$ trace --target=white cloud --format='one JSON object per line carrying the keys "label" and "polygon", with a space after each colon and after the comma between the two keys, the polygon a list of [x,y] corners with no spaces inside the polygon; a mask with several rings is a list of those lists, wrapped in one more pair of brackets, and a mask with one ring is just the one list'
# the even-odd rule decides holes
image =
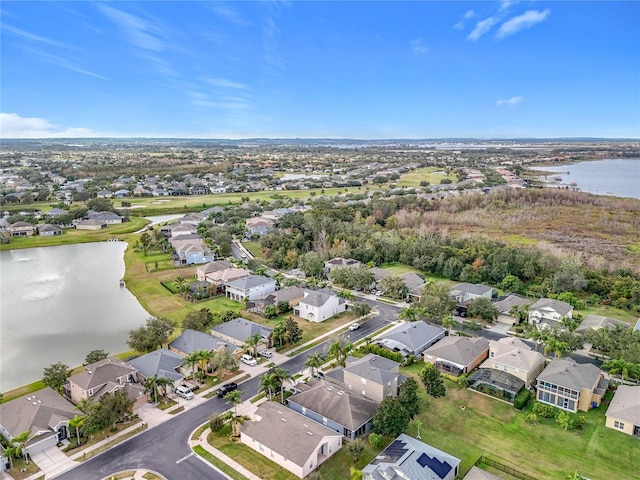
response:
{"label": "white cloud", "polygon": [[474,10],[469,10],[465,13],[464,18],[465,19],[470,19],[474,17],[475,15],[475,14]]}
{"label": "white cloud", "polygon": [[468,20],[476,16],[474,10],[468,10],[464,15],[462,19],[453,26],[454,29],[459,30],[463,30],[465,26],[465,20]]}
{"label": "white cloud", "polygon": [[2,30],[29,42],[33,43],[44,44],[59,47],[67,48],[71,48],[71,47],[61,42],[44,37],[36,35],[18,28],[7,25],[3,25]]}
{"label": "white cloud", "polygon": [[414,54],[419,55],[425,54],[425,53],[429,51],[429,47],[423,43],[423,39],[421,38],[416,38],[410,41],[410,46]]}
{"label": "white cloud", "polygon": [[246,84],[244,84],[230,80],[221,78],[206,78],[205,81],[209,84],[215,87],[228,88],[246,90],[249,88]]}
{"label": "white cloud", "polygon": [[211,7],[215,14],[224,19],[230,22],[240,26],[244,26],[249,25],[249,22],[236,10],[229,5],[228,4],[216,2],[211,5]]}
{"label": "white cloud", "polygon": [[130,43],[139,48],[147,50],[157,51],[161,51],[165,49],[164,41],[160,38],[161,30],[157,27],[137,16],[122,11],[109,6],[100,4],[98,7],[110,20],[124,30],[129,39]]}
{"label": "white cloud", "polygon": [[472,31],[467,37],[467,39],[474,41],[478,40],[482,36],[488,32],[498,21],[498,19],[494,17],[488,17],[487,19],[477,22],[476,25]]}
{"label": "white cloud", "polygon": [[98,135],[90,129],[78,127],[63,127],[52,123],[48,120],[36,117],[22,117],[15,113],[0,113],[0,138],[65,138],[94,137]]}
{"label": "white cloud", "polygon": [[506,10],[512,5],[518,3],[518,1],[516,0],[502,0],[501,3],[499,10],[501,12],[505,11]]}
{"label": "white cloud", "polygon": [[538,23],[544,21],[550,13],[550,9],[545,9],[544,11],[530,10],[503,23],[500,27],[496,35],[497,38],[501,39],[514,34],[522,30],[527,29]]}
{"label": "white cloud", "polygon": [[511,107],[515,106],[519,104],[525,99],[521,96],[515,96],[517,97],[512,97],[508,99],[500,99],[496,101],[496,105],[499,107],[504,106]]}

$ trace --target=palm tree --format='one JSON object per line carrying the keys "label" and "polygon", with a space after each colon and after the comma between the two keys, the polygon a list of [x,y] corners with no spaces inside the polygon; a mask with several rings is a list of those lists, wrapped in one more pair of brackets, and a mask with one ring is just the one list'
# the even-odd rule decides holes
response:
{"label": "palm tree", "polygon": [[317,353],[310,354],[307,358],[305,365],[311,368],[312,377],[318,369],[325,363],[326,357],[319,352],[315,352]]}
{"label": "palm tree", "polygon": [[281,403],[285,404],[284,403],[284,382],[293,378],[291,374],[288,370],[279,367],[274,370],[274,374],[280,383]]}
{"label": "palm tree", "polygon": [[75,429],[77,441],[77,445],[79,446],[81,444],[80,429],[83,425],[85,421],[85,417],[75,415],[74,418],[69,420],[68,422],[68,426],[73,429]]}
{"label": "palm tree", "polygon": [[353,344],[350,342],[343,343],[343,341],[339,340],[330,345],[328,353],[329,356],[335,357],[338,364],[344,367],[345,365],[346,358],[353,347]]}
{"label": "palm tree", "polygon": [[337,293],[337,296],[344,299],[349,301],[354,299],[354,296],[352,292],[347,290],[342,290]]}
{"label": "palm tree", "polygon": [[227,372],[237,368],[238,362],[236,357],[223,347],[215,352],[211,363],[214,370],[220,369],[222,378]]}
{"label": "palm tree", "polygon": [[6,448],[5,453],[10,463],[10,470],[13,470],[13,459],[18,457],[20,455],[20,451],[18,447],[14,446],[9,446],[11,447]]}
{"label": "palm tree", "polygon": [[167,377],[158,377],[156,381],[156,385],[159,393],[163,394],[162,395],[166,396],[167,392],[167,387],[171,386],[175,385],[174,384],[173,380]]}
{"label": "palm tree", "polygon": [[197,350],[187,354],[183,359],[181,366],[187,366],[191,368],[191,375],[194,380],[195,378],[195,367],[196,365],[199,361],[199,355]]}
{"label": "palm tree", "polygon": [[255,357],[257,357],[257,346],[262,342],[262,338],[260,334],[256,333],[246,339],[245,341],[248,351]]}
{"label": "palm tree", "polygon": [[238,405],[242,403],[241,394],[243,393],[239,390],[234,390],[232,391],[227,393],[224,397],[225,401],[229,404],[233,404],[234,408],[234,414],[237,415],[237,409]]}
{"label": "palm tree", "polygon": [[197,354],[200,369],[206,376],[207,368],[214,355],[211,351],[204,349],[200,349],[202,350],[197,350]]}
{"label": "palm tree", "polygon": [[27,430],[14,437],[12,440],[12,444],[16,445],[17,451],[17,455],[23,454],[26,464],[29,464],[29,457],[28,452],[25,451],[27,442],[32,439],[34,435],[31,431]]}
{"label": "palm tree", "polygon": [[545,357],[549,351],[553,351],[556,358],[561,358],[563,354],[569,350],[569,346],[566,342],[560,341],[553,337],[548,337],[545,341],[546,344],[544,350]]}
{"label": "palm tree", "polygon": [[184,294],[187,284],[186,280],[182,277],[178,275],[174,281],[174,285],[180,294]]}
{"label": "palm tree", "polygon": [[260,390],[266,392],[268,398],[271,399],[273,395],[273,391],[277,384],[278,379],[274,372],[266,372],[260,379]]}
{"label": "palm tree", "polygon": [[447,316],[443,317],[441,323],[442,327],[446,328],[449,336],[451,335],[451,331],[453,327],[457,325],[457,322],[453,319],[452,315],[445,315]]}
{"label": "palm tree", "polygon": [[146,378],[145,383],[144,381],[145,392],[148,392],[152,394],[152,398],[154,403],[158,403],[158,379],[156,375],[151,376]]}
{"label": "palm tree", "polygon": [[634,368],[634,364],[623,359],[610,359],[603,362],[602,367],[603,369],[608,370],[610,375],[620,374],[622,380],[629,380],[629,372]]}

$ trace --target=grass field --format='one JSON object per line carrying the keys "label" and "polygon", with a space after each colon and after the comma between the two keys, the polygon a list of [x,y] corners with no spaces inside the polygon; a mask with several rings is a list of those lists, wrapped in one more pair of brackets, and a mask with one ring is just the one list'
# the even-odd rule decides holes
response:
{"label": "grass field", "polygon": [[398,186],[407,187],[419,187],[421,181],[427,181],[431,185],[439,185],[441,180],[445,179],[449,179],[452,181],[456,181],[457,179],[456,175],[452,174],[448,175],[444,172],[442,168],[434,167],[425,167],[401,175],[399,181],[397,182]]}
{"label": "grass field", "polygon": [[[640,469],[640,461],[638,440],[604,427],[606,404],[583,414],[588,421],[582,430],[565,431],[552,420],[543,419],[538,425],[530,426],[524,419],[529,410],[519,412],[509,405],[472,392],[447,381],[447,395],[443,398],[429,400],[429,404],[418,417],[422,424],[421,434],[423,439],[434,446],[462,459],[461,471],[465,473],[482,454],[537,478],[564,480],[567,475],[578,472],[593,480],[624,479],[635,479]],[[410,427],[407,433],[415,436],[415,427]],[[417,364],[413,370],[419,369],[422,364]]]}
{"label": "grass field", "polygon": [[248,242],[243,242],[242,245],[257,259],[261,260],[265,260],[265,258],[262,253],[261,251],[260,242],[258,241],[250,241]]}

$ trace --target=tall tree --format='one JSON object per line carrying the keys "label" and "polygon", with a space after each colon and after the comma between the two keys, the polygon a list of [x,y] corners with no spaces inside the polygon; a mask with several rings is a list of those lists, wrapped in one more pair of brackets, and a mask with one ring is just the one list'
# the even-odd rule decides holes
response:
{"label": "tall tree", "polygon": [[446,389],[440,373],[434,365],[428,363],[419,371],[419,376],[426,389],[427,393],[435,398],[441,397],[445,395]]}
{"label": "tall tree", "polygon": [[312,377],[316,373],[321,366],[326,362],[326,357],[319,352],[315,352],[315,353],[308,355],[307,359],[305,362],[305,366],[311,367],[311,371]]}
{"label": "tall tree", "polygon": [[371,306],[366,303],[362,302],[356,302],[351,306],[351,310],[353,314],[357,317],[363,317],[367,315],[371,312]]}
{"label": "tall tree", "polygon": [[35,436],[29,429],[19,434],[12,439],[12,443],[17,447],[17,455],[23,454],[26,464],[29,464],[29,454],[25,451],[27,443]]}
{"label": "tall tree", "polygon": [[265,392],[267,394],[267,398],[271,400],[273,396],[275,389],[278,388],[278,379],[274,372],[265,372],[260,379],[260,390]]}
{"label": "tall tree", "polygon": [[402,406],[397,398],[393,397],[386,397],[380,404],[372,420],[372,430],[376,433],[393,437],[397,436],[405,430],[409,424],[410,420],[410,415]]}
{"label": "tall tree", "polygon": [[398,399],[399,403],[408,413],[411,419],[420,412],[420,399],[418,395],[418,385],[416,381],[413,377],[409,377],[399,388]]}
{"label": "tall tree", "polygon": [[195,379],[196,366],[199,361],[199,355],[197,350],[184,355],[181,366],[185,366],[190,367],[191,373],[192,378]]}
{"label": "tall tree", "polygon": [[129,331],[129,339],[127,342],[129,347],[139,352],[150,352],[160,347],[168,341],[169,335],[173,332],[174,326],[168,319],[151,317],[146,320],[146,325]]}
{"label": "tall tree", "polygon": [[253,355],[255,357],[257,357],[257,346],[262,342],[262,338],[260,334],[256,333],[249,337],[245,340],[245,344],[249,353]]}
{"label": "tall tree", "polygon": [[47,386],[60,393],[62,393],[64,385],[67,380],[71,375],[72,371],[68,366],[60,362],[57,362],[44,369],[42,381]]}
{"label": "tall tree", "polygon": [[398,275],[388,275],[380,280],[379,285],[381,291],[383,291],[385,296],[388,297],[399,300],[403,300],[407,298],[408,293],[408,289],[402,277]]}
{"label": "tall tree", "polygon": [[76,415],[75,414],[74,418],[69,420],[67,425],[71,428],[75,430],[77,441],[77,442],[78,447],[81,443],[81,441],[80,430],[83,425],[85,421],[85,417]]}
{"label": "tall tree", "polygon": [[284,403],[284,385],[286,380],[291,380],[293,377],[290,371],[279,367],[274,370],[274,373],[280,384],[281,403],[285,404]]}
{"label": "tall tree", "polygon": [[104,351],[105,350],[93,350],[86,355],[84,364],[87,365],[106,359],[109,355],[109,353]]}
{"label": "tall tree", "polygon": [[237,409],[238,405],[242,403],[241,394],[243,393],[239,390],[234,390],[232,391],[227,393],[224,397],[225,401],[229,404],[232,404],[234,408],[234,413],[237,417]]}

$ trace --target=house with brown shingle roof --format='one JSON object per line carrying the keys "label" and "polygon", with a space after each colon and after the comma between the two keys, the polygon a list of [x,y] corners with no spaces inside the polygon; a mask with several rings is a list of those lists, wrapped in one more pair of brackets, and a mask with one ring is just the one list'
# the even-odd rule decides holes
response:
{"label": "house with brown shingle roof", "polygon": [[526,385],[531,385],[535,380],[538,375],[545,367],[545,359],[543,355],[533,349],[521,340],[513,337],[505,337],[495,341],[493,340],[489,341],[489,357],[480,367],[503,371],[516,377],[525,382]]}
{"label": "house with brown shingle roof", "polygon": [[123,388],[126,384],[134,382],[134,378],[137,370],[121,361],[116,357],[109,357],[107,358],[85,366],[85,371],[79,374],[70,377],[64,387],[65,395],[75,404],[86,399],[92,399],[96,400],[106,393],[112,393],[117,390]]}
{"label": "house with brown shingle roof", "polygon": [[298,413],[275,402],[264,402],[258,408],[251,421],[245,421],[240,428],[241,434],[240,441],[244,444],[300,478],[304,478],[339,450],[342,446],[342,435]]}
{"label": "house with brown shingle roof", "polygon": [[489,342],[485,339],[481,337],[469,338],[458,336],[447,336],[427,349],[424,353],[424,361],[435,365],[441,372],[456,376],[469,373],[484,361],[489,356]]}
{"label": "house with brown shingle roof", "polygon": [[640,386],[636,386],[620,385],[617,389],[613,398],[606,412],[606,426],[613,429],[617,430],[640,439]]}
{"label": "house with brown shingle roof", "polygon": [[68,421],[80,413],[73,404],[49,387],[30,394],[11,400],[0,405],[0,434],[9,441],[27,430],[35,436],[27,443],[26,450],[30,455],[53,446],[68,436]]}

